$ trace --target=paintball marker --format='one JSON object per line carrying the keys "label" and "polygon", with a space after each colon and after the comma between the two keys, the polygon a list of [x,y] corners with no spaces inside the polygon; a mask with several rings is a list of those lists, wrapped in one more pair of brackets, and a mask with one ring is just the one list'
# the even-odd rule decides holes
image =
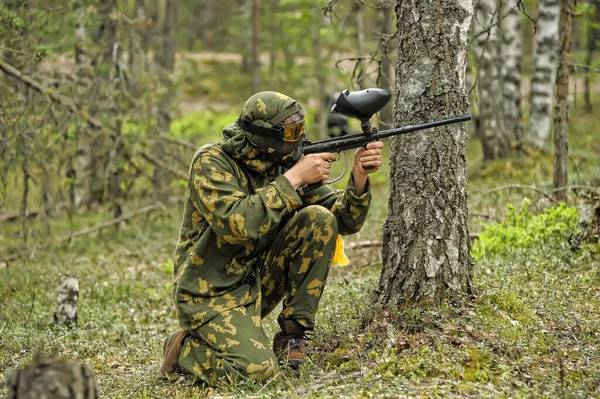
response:
{"label": "paintball marker", "polygon": [[[305,139],[299,148],[295,158],[299,159],[303,155],[328,152],[340,152],[365,146],[368,142],[375,141],[392,136],[405,134],[417,131],[460,122],[471,120],[471,114],[465,114],[450,118],[392,129],[379,131],[371,126],[369,119],[387,104],[391,98],[391,94],[385,90],[377,88],[373,88],[352,92],[345,90],[340,93],[330,111],[352,118],[357,118],[361,123],[362,133],[342,136],[315,142]],[[318,182],[301,187],[302,192],[306,193],[322,185],[325,182]]]}

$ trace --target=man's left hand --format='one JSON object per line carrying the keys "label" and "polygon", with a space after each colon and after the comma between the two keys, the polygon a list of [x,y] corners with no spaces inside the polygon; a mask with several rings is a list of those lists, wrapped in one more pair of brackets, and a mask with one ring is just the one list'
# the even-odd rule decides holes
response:
{"label": "man's left hand", "polygon": [[366,147],[366,149],[362,147],[356,150],[354,159],[353,172],[354,175],[359,174],[366,175],[375,172],[381,168],[383,161],[382,151],[384,144],[381,140],[373,142],[369,142]]}
{"label": "man's left hand", "polygon": [[353,164],[352,173],[353,178],[357,195],[360,196],[365,192],[368,174],[373,173],[380,169],[383,164],[382,150],[384,146],[383,142],[381,140],[373,142],[369,142],[365,148],[360,148],[356,150]]}

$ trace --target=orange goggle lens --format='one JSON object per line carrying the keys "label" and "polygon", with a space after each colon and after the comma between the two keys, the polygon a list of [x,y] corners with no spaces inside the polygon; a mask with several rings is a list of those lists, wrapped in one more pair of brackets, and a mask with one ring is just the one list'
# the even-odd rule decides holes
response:
{"label": "orange goggle lens", "polygon": [[290,142],[295,142],[299,140],[303,136],[304,132],[304,121],[293,125],[289,125],[281,127],[281,129],[283,132],[283,141]]}

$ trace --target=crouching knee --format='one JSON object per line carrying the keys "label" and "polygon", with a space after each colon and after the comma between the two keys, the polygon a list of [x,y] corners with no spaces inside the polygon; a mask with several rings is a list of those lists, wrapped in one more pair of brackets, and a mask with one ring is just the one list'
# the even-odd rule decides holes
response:
{"label": "crouching knee", "polygon": [[322,235],[335,237],[338,231],[337,220],[331,211],[324,207],[319,205],[311,205],[301,210],[297,213],[298,223],[310,228],[311,231],[320,230]]}

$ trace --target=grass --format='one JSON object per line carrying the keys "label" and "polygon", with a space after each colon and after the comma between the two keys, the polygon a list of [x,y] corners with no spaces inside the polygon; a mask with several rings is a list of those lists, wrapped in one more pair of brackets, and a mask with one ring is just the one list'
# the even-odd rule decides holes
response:
{"label": "grass", "polygon": [[[59,245],[52,245],[0,267],[0,397],[7,394],[5,371],[27,365],[36,355],[57,354],[69,360],[85,362],[93,368],[102,398],[303,397],[397,397],[402,395],[432,397],[600,397],[600,248],[590,245],[574,251],[567,245],[545,246],[536,251],[514,251],[479,261],[475,269],[475,294],[463,301],[429,309],[390,310],[373,307],[370,300],[381,269],[378,249],[350,252],[352,265],[333,268],[322,301],[310,359],[296,379],[284,374],[264,387],[246,384],[209,390],[191,386],[184,381],[165,383],[155,379],[164,338],[178,327],[170,295],[173,252],[181,215],[180,205],[129,221],[117,232],[109,228]],[[532,200],[532,212],[549,205],[527,190],[505,190],[486,195],[489,188],[511,184],[534,184],[546,190],[551,187],[551,153],[541,152],[501,162],[482,163],[478,140],[468,142],[471,231],[486,228],[480,221],[504,220],[507,201],[519,204],[525,196]],[[600,165],[597,155],[600,149],[592,134],[598,118],[576,109],[572,112],[571,162],[573,184],[599,185]],[[30,222],[27,237],[29,246],[96,224],[111,217],[108,211],[99,210],[90,214]],[[60,273],[78,276],[80,283],[79,325],[72,329],[53,326]],[[374,181],[374,204],[366,226],[352,241],[379,239],[387,211],[388,184],[383,177]],[[22,248],[20,223],[0,224],[0,252],[5,253]],[[276,331],[275,313],[266,320],[265,327],[271,337]],[[137,204],[128,204],[125,210],[135,210]]]}

